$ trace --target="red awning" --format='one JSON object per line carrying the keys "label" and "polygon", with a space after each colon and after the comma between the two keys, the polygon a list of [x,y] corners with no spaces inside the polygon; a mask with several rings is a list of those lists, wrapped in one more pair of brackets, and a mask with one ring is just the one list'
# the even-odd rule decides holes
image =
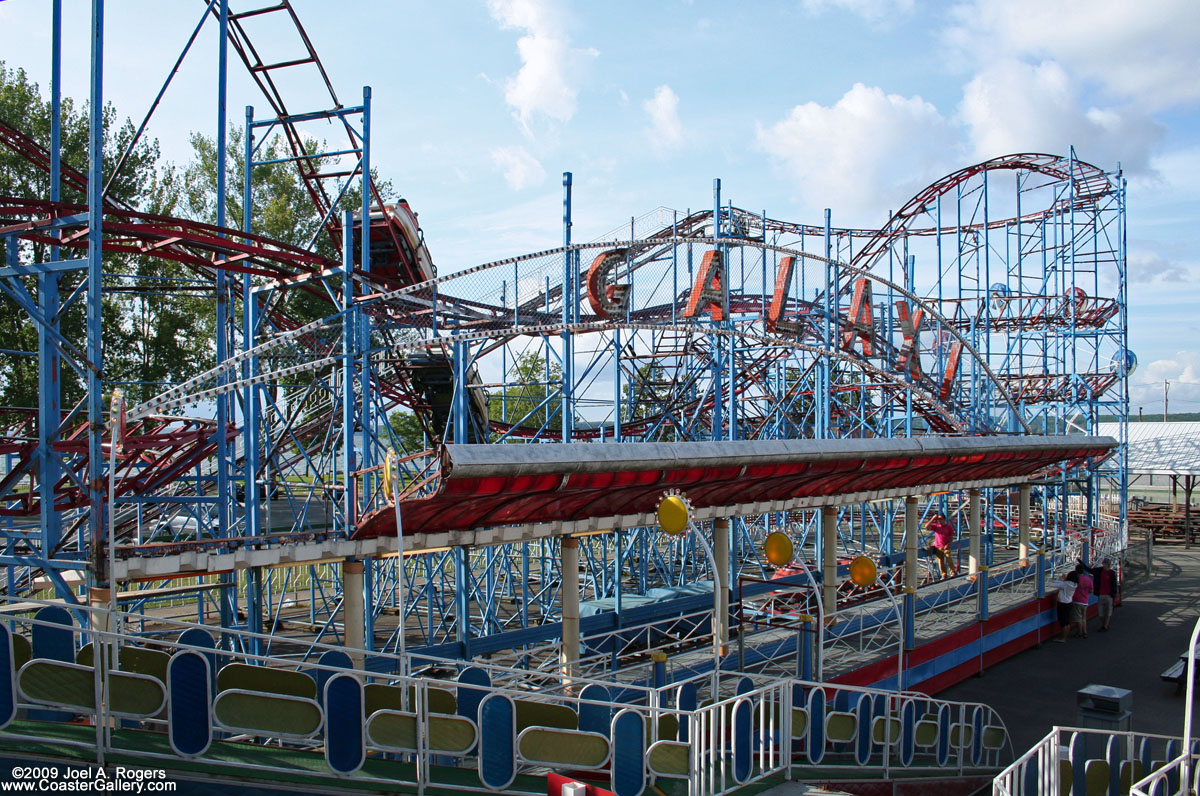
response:
{"label": "red awning", "polygon": [[[490,538],[496,542],[574,532],[592,527],[634,527],[647,524],[664,492],[673,488],[685,493],[701,519],[718,511],[745,514],[930,491],[1021,483],[1047,470],[1073,466],[1086,458],[1107,456],[1118,444],[1111,437],[1027,436],[886,439],[800,440],[664,443],[447,445],[442,453],[441,472],[432,495],[401,501],[401,518],[405,536],[447,534],[446,544],[472,543],[455,533],[505,528]],[[394,510],[389,506],[363,517],[354,538],[395,535]]]}

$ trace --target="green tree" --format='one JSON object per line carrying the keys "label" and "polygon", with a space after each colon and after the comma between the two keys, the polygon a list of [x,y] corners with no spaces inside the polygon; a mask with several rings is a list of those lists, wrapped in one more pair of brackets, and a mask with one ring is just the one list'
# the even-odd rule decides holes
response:
{"label": "green tree", "polygon": [[[169,381],[196,367],[197,350],[188,349],[188,341],[205,340],[203,320],[196,312],[193,294],[176,289],[171,297],[150,301],[148,296],[163,285],[180,285],[172,279],[190,277],[181,267],[144,257],[111,253],[104,255],[104,293],[102,308],[104,344],[103,377],[108,381]],[[133,148],[116,179],[112,176],[119,158],[132,141],[136,129],[128,118],[120,122],[112,104],[104,108],[103,174],[110,183],[108,195],[119,203],[150,213],[172,213],[178,201],[178,186],[173,167],[159,162],[158,142],[142,138]],[[33,407],[37,401],[37,327],[23,310],[6,295],[0,297],[0,333],[8,350],[26,351],[31,355],[0,354],[0,404]],[[10,68],[0,61],[0,119],[49,150],[51,122],[51,106],[23,70]],[[0,194],[46,200],[50,195],[50,179],[47,173],[11,149],[0,149]],[[86,102],[78,105],[69,97],[62,98],[61,156],[64,167],[87,173],[88,115]],[[63,336],[83,349],[86,336],[86,313],[83,301],[77,301],[58,316]],[[65,362],[60,373],[63,406],[71,406],[83,396],[85,380]],[[17,255],[24,264],[42,263],[51,258],[48,242],[23,242]],[[82,283],[82,270],[60,275],[60,296],[66,296]],[[66,203],[85,203],[85,195],[64,180],[60,199]],[[26,292],[37,300],[37,279],[31,277],[21,279]],[[134,401],[153,388],[132,384],[127,389]]]}
{"label": "green tree", "polygon": [[558,362],[551,363],[548,372],[545,356],[533,351],[527,351],[517,356],[508,371],[506,380],[509,386],[500,392],[491,394],[488,407],[488,413],[491,420],[536,429],[541,428],[546,422],[547,418],[560,409],[551,402],[543,404],[548,396],[557,391],[562,378],[562,368]]}
{"label": "green tree", "polygon": [[[290,162],[272,162],[291,157],[291,151],[282,136],[275,136],[259,145],[255,160],[268,162],[255,166],[251,175],[252,199],[252,232],[298,247],[312,247],[315,252],[333,261],[341,261],[341,254],[330,235],[326,232],[295,164]],[[208,223],[215,223],[217,216],[216,185],[216,145],[213,138],[194,132],[191,137],[193,156],[183,175],[183,209],[186,216]],[[227,137],[226,162],[226,225],[238,228],[242,227],[244,184],[244,131],[231,125]],[[328,316],[332,311],[331,301],[323,291],[311,285],[306,289],[288,291],[284,312],[299,324]],[[337,219],[344,210],[360,211],[362,188],[356,181],[347,190],[334,214]],[[333,166],[333,159],[320,156],[326,148],[324,142],[310,142],[310,151],[318,170]],[[382,180],[372,171],[376,189],[386,203],[395,197],[395,191],[390,181]]]}
{"label": "green tree", "polygon": [[425,449],[425,435],[419,419],[413,412],[409,411],[398,410],[391,413],[388,419],[393,433],[404,449],[398,453],[402,456],[417,453]]}

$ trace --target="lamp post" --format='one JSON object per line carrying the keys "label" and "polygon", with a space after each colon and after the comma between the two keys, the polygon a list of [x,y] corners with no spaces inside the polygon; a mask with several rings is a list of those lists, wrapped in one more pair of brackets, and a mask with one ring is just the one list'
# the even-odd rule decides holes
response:
{"label": "lamp post", "polygon": [[705,553],[713,575],[713,587],[714,603],[712,632],[713,646],[713,655],[712,700],[718,701],[719,674],[721,659],[721,639],[717,631],[718,621],[724,621],[719,615],[721,608],[720,579],[716,561],[711,545],[691,519],[691,506],[683,495],[678,493],[667,493],[660,502],[657,509],[658,524],[661,530],[668,534],[677,536],[688,532],[697,540]]}
{"label": "lamp post", "polygon": [[[405,592],[404,539],[399,501],[401,477],[400,462],[394,449],[388,449],[384,470],[384,492],[390,495],[393,501],[396,527],[397,548],[395,589],[394,600],[397,606],[398,616],[397,639],[398,639],[397,650],[401,660],[400,669],[401,676],[407,676],[408,668],[405,633]],[[395,475],[393,480],[392,469],[395,465]]]}
{"label": "lamp post", "polygon": [[904,691],[903,677],[904,673],[904,641],[903,616],[898,602],[885,580],[878,577],[878,569],[876,563],[870,558],[866,556],[859,556],[850,563],[850,579],[857,585],[865,589],[877,584],[882,587],[892,604],[898,623],[897,685],[896,691]]}

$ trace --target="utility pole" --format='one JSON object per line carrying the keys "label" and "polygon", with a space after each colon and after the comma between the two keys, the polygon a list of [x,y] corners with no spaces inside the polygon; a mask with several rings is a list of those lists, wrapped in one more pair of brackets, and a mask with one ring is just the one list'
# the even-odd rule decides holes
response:
{"label": "utility pole", "polygon": [[1169,390],[1170,384],[1169,380],[1164,380],[1164,422],[1167,422],[1168,418],[1169,396]]}

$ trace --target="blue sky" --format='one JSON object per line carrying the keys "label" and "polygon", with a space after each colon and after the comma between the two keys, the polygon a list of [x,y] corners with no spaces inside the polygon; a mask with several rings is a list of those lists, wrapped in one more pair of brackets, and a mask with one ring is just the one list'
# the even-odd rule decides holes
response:
{"label": "blue sky", "polygon": [[[560,240],[561,171],[575,172],[576,239],[590,240],[659,205],[683,209],[711,205],[711,179],[720,176],[733,203],[778,217],[816,223],[830,206],[835,224],[874,226],[928,182],[967,164],[1014,151],[1064,152],[1073,143],[1081,157],[1109,169],[1121,162],[1129,179],[1131,346],[1142,364],[1134,375],[1134,410],[1161,411],[1162,379],[1170,379],[1173,411],[1200,411],[1200,259],[1196,254],[1200,212],[1200,4],[1193,0],[1008,0],[802,0],[737,4],[680,0],[592,3],[539,0],[485,0],[340,3],[293,0],[343,102],[355,104],[365,83],[373,86],[373,162],[418,211],[436,262],[447,270],[551,245]],[[106,95],[124,115],[141,118],[203,9],[199,0],[108,0]],[[214,130],[216,36],[209,24],[150,126],[169,159],[188,160],[187,132]],[[49,4],[43,0],[0,0],[1,58],[47,86],[49,64]],[[65,92],[83,98],[87,93],[89,1],[66,0]],[[301,68],[283,79],[292,110],[316,109],[327,103],[314,73]],[[295,58],[298,44],[266,20],[251,32],[267,58]],[[235,61],[230,74],[231,119],[240,119],[243,105],[266,106]]]}

